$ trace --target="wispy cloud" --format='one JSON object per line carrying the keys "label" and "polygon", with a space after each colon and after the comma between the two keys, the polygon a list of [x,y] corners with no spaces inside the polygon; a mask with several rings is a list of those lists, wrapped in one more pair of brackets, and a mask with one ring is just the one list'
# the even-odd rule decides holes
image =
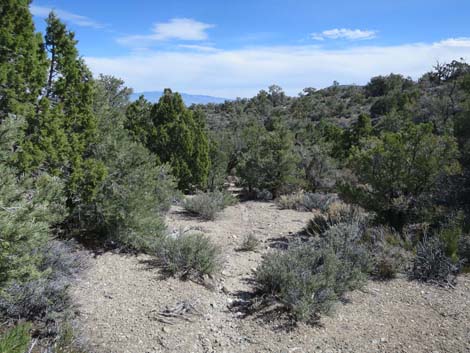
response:
{"label": "wispy cloud", "polygon": [[101,28],[105,27],[105,25],[89,18],[85,16],[78,15],[64,10],[51,7],[43,6],[31,5],[30,7],[31,13],[35,16],[45,18],[48,16],[51,11],[54,11],[62,20],[67,21],[76,25],[84,27]]}
{"label": "wispy cloud", "polygon": [[196,51],[207,52],[216,52],[220,50],[211,45],[204,45],[186,44],[181,44],[177,46],[180,48],[182,48]]}
{"label": "wispy cloud", "polygon": [[295,95],[307,87],[319,88],[329,86],[335,79],[343,84],[365,84],[372,76],[387,74],[394,72],[417,78],[429,70],[438,62],[448,62],[458,58],[470,59],[470,38],[453,38],[431,43],[413,43],[394,46],[358,46],[337,50],[305,45],[276,47],[262,47],[212,51],[191,50],[188,48],[145,52],[116,57],[89,57],[85,59],[94,73],[111,74],[122,78],[137,91],[145,91],[161,89],[167,87],[186,92],[233,98],[251,96],[273,83],[279,84],[288,94]]}
{"label": "wispy cloud", "polygon": [[126,36],[118,38],[118,42],[122,44],[136,44],[140,45],[143,43],[150,43],[156,41],[178,40],[189,41],[203,41],[208,39],[208,35],[207,30],[214,27],[214,25],[201,22],[187,18],[174,18],[166,22],[154,24],[151,34]]}
{"label": "wispy cloud", "polygon": [[336,39],[357,40],[366,40],[375,38],[377,35],[377,31],[371,30],[350,29],[342,28],[340,29],[336,28],[334,29],[326,30],[320,33],[312,33],[310,38],[322,41],[326,39]]}

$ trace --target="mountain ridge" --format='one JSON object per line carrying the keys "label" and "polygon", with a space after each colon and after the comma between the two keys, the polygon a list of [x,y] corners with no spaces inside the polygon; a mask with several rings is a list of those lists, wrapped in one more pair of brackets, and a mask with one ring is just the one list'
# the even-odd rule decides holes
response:
{"label": "mountain ridge", "polygon": [[[180,93],[186,106],[189,106],[193,104],[205,104],[212,103],[216,104],[223,103],[226,101],[230,101],[230,99],[221,97],[217,97],[206,95],[199,95],[184,93]],[[142,92],[136,92],[131,95],[131,100],[133,101],[138,99],[142,95],[148,100],[153,103],[157,102],[159,98],[163,95],[163,91],[144,91]]]}

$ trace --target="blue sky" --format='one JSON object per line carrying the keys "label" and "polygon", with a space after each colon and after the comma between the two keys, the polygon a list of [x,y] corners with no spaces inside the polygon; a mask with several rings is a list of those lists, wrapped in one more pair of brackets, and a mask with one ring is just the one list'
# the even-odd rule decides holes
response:
{"label": "blue sky", "polygon": [[282,0],[194,1],[184,0],[106,1],[34,0],[31,7],[38,30],[44,30],[44,18],[52,8],[76,33],[80,51],[95,74],[101,73],[117,75],[137,91],[160,90],[166,86],[182,92],[228,97],[250,96],[273,83],[279,84],[288,94],[295,95],[306,87],[324,88],[336,80],[343,84],[364,84],[371,76],[396,72],[417,78],[437,63],[460,58],[470,59],[470,25],[468,21],[470,1],[462,0],[439,1],[435,0],[374,0],[344,1]]}

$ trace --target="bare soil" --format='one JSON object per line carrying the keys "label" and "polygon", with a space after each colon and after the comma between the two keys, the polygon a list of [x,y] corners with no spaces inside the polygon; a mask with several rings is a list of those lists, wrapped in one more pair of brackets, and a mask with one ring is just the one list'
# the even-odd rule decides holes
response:
{"label": "bare soil", "polygon": [[[253,312],[246,311],[243,306],[253,294],[252,274],[260,262],[263,254],[283,245],[286,238],[294,237],[310,217],[310,213],[278,209],[272,202],[245,202],[228,208],[214,221],[203,221],[187,215],[178,207],[173,207],[166,219],[170,229],[196,229],[204,232],[220,245],[224,268],[219,275],[207,281],[208,285],[171,278],[163,278],[159,270],[151,265],[151,258],[143,255],[135,256],[107,253],[92,258],[90,268],[71,290],[78,307],[78,327],[92,349],[98,353],[203,352],[298,352],[338,353],[353,352],[470,352],[470,275],[460,276],[456,289],[446,289],[409,281],[402,277],[388,282],[370,282],[363,290],[350,293],[344,303],[339,303],[331,316],[323,317],[317,326],[292,325],[287,316],[276,306]],[[258,252],[238,252],[245,235],[253,233],[262,241]],[[159,313],[184,305],[187,310],[179,317],[162,317]]]}

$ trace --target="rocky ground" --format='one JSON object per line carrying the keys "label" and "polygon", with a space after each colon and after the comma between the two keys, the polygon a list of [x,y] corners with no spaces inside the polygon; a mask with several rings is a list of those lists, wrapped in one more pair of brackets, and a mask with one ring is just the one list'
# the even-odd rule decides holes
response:
{"label": "rocky ground", "polygon": [[[346,302],[338,304],[334,313],[315,326],[293,326],[279,310],[272,308],[252,313],[245,311],[242,305],[252,294],[252,273],[261,261],[261,255],[281,244],[283,240],[299,231],[310,217],[310,213],[278,209],[273,203],[259,202],[245,202],[228,208],[214,221],[202,221],[188,216],[178,207],[173,207],[166,220],[171,229],[197,229],[207,234],[220,245],[223,262],[223,271],[206,285],[171,278],[163,279],[158,269],[153,267],[149,257],[107,253],[92,258],[90,267],[72,290],[78,309],[78,325],[91,348],[99,353],[196,352],[298,352],[338,353],[353,352],[470,352],[470,275],[461,276],[455,289],[450,290],[408,281],[402,278],[387,282],[370,282],[363,290],[350,293]],[[262,242],[258,252],[241,252],[237,250],[248,233],[255,234]],[[177,318],[159,316],[165,309],[178,309],[186,315]]]}

